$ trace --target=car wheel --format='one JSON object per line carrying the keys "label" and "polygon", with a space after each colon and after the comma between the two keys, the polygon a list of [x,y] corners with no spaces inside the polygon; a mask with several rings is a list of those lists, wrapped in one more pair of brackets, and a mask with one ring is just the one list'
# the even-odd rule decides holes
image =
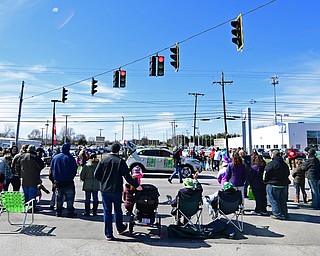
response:
{"label": "car wheel", "polygon": [[191,177],[194,171],[192,167],[188,165],[186,165],[182,167],[182,172],[181,170],[183,178],[186,178]]}

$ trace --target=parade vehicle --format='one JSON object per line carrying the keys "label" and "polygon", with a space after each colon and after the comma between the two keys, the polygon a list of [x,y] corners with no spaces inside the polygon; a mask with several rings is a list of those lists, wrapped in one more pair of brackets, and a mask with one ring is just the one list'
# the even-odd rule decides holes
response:
{"label": "parade vehicle", "polygon": [[[153,147],[151,148],[145,148],[137,149],[129,155],[126,162],[128,166],[131,170],[136,166],[142,167],[143,172],[147,172],[166,173],[173,172],[174,170],[173,152],[165,148],[159,148]],[[202,167],[200,161],[196,159],[181,156],[182,169],[182,173],[183,177],[188,177],[192,174],[196,172],[202,172]]]}

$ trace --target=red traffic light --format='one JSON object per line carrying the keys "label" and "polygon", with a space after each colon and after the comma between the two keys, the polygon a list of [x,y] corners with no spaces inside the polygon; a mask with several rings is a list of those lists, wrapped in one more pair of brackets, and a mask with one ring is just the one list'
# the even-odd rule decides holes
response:
{"label": "red traffic light", "polygon": [[158,56],[158,62],[164,62],[164,56]]}
{"label": "red traffic light", "polygon": [[126,76],[126,71],[125,70],[121,70],[120,72],[120,76],[123,76],[121,77]]}

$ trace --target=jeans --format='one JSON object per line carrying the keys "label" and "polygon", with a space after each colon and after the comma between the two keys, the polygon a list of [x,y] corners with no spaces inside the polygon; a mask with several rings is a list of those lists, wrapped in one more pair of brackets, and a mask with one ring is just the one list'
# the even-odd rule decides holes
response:
{"label": "jeans", "polygon": [[173,173],[169,178],[169,180],[172,180],[178,173],[179,180],[182,181],[182,179],[181,166],[178,166],[174,168],[174,172]]}
{"label": "jeans", "polygon": [[320,203],[319,186],[319,180],[312,180],[308,179],[308,182],[311,190],[312,196],[312,207],[317,209],[320,208]]}
{"label": "jeans", "polygon": [[[22,186],[24,195],[25,195],[25,201],[27,202],[32,199],[36,199],[37,193],[37,186]],[[34,208],[36,205],[36,200],[34,200],[33,205],[34,203]]]}
{"label": "jeans", "polygon": [[116,227],[118,231],[121,231],[125,229],[125,225],[123,223],[123,215],[121,206],[122,200],[122,193],[116,192],[101,192],[102,200],[104,215],[104,221],[105,227],[104,231],[107,238],[109,238],[113,237],[113,233],[112,222],[113,221],[112,214],[112,203],[114,206],[114,212]]}
{"label": "jeans", "polygon": [[62,212],[62,210],[64,195],[67,203],[67,210],[68,214],[72,214],[74,211],[74,207],[73,207],[75,195],[75,188],[74,184],[61,188],[56,187],[56,210],[57,214],[61,214]]}
{"label": "jeans", "polygon": [[98,191],[85,191],[85,203],[90,203],[91,195],[92,193],[93,202],[97,202],[99,201],[98,198]]}
{"label": "jeans", "polygon": [[299,195],[300,191],[300,188],[302,193],[304,195],[306,195],[305,188],[305,184],[303,183],[294,183],[296,191],[296,195]]}
{"label": "jeans", "polygon": [[288,191],[287,186],[280,188],[274,187],[270,184],[266,184],[268,185],[266,186],[268,198],[272,208],[272,214],[278,218],[288,217],[287,203],[287,199]]}

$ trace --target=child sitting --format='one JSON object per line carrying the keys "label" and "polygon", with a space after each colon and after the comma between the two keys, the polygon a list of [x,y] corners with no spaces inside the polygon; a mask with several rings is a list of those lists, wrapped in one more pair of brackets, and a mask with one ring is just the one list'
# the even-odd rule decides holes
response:
{"label": "child sitting", "polygon": [[140,185],[141,183],[141,179],[144,175],[144,173],[142,171],[141,167],[139,167],[138,165],[136,166],[132,169],[132,177],[136,177],[137,179],[137,181]]}
{"label": "child sitting", "polygon": [[[126,215],[131,215],[133,214],[133,210],[135,203],[135,196],[134,198],[135,192],[135,188],[131,185],[127,183],[126,185],[125,183],[125,188],[123,193],[124,205],[124,206],[126,210]],[[136,176],[132,176],[134,180],[138,181],[138,179]]]}

